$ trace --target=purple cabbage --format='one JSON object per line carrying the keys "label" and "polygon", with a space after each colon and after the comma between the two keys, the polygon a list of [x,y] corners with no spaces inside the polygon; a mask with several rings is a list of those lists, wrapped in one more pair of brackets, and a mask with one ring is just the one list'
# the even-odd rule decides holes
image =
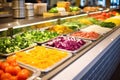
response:
{"label": "purple cabbage", "polygon": [[87,43],[83,40],[82,39],[78,39],[77,37],[77,39],[73,37],[63,36],[65,37],[59,37],[47,43],[48,46],[54,47],[62,49],[64,49],[72,51],[76,50],[83,46],[83,45]]}

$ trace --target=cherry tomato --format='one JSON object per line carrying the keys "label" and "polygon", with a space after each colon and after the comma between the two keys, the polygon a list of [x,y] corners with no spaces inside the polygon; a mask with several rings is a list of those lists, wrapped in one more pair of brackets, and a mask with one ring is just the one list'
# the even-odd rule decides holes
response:
{"label": "cherry tomato", "polygon": [[11,76],[11,74],[9,73],[3,73],[1,76],[0,80],[9,80]]}
{"label": "cherry tomato", "polygon": [[13,62],[9,65],[15,66],[19,66],[20,65],[16,62]]}
{"label": "cherry tomato", "polygon": [[110,18],[110,14],[108,12],[105,17],[108,18]]}
{"label": "cherry tomato", "polygon": [[16,62],[16,58],[12,56],[11,57],[7,57],[6,62],[8,62],[10,64],[14,62]]}
{"label": "cherry tomato", "polygon": [[101,15],[106,16],[106,13],[104,12],[101,13],[103,14]]}
{"label": "cherry tomato", "polygon": [[2,63],[4,62],[0,61],[0,70],[2,65]]}
{"label": "cherry tomato", "polygon": [[0,76],[5,72],[2,70],[0,70]]}
{"label": "cherry tomato", "polygon": [[115,15],[116,15],[117,12],[116,11],[112,11],[112,14]]}
{"label": "cherry tomato", "polygon": [[5,68],[9,66],[9,63],[7,62],[3,62],[1,66],[1,68],[4,72],[5,70]]}
{"label": "cherry tomato", "polygon": [[30,72],[28,70],[24,69],[23,69],[18,73],[17,78],[19,80],[25,80],[30,76]]}
{"label": "cherry tomato", "polygon": [[14,67],[12,66],[8,66],[5,68],[5,72],[12,74],[15,73],[13,71]]}
{"label": "cherry tomato", "polygon": [[9,80],[17,80],[17,76],[11,76]]}
{"label": "cherry tomato", "polygon": [[18,66],[14,66],[13,71],[14,72],[11,74],[16,75],[21,71],[21,68]]}

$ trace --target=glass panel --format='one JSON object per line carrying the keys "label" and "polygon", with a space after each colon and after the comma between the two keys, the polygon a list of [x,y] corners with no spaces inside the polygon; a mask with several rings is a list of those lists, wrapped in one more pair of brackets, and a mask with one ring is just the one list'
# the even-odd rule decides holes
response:
{"label": "glass panel", "polygon": [[110,8],[119,8],[119,4],[120,6],[119,1],[120,0],[111,0],[111,4]]}

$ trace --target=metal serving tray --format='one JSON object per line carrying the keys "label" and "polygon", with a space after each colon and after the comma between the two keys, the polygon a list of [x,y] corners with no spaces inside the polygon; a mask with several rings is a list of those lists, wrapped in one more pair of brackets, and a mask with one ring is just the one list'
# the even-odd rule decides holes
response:
{"label": "metal serving tray", "polygon": [[[62,59],[58,62],[49,67],[45,69],[41,69],[28,64],[26,64],[22,62],[18,61],[20,63],[29,67],[31,67],[41,71],[42,72],[49,72],[50,71],[61,64],[62,63],[71,57],[72,57],[72,53],[70,53],[66,51],[68,54],[65,58]],[[29,50],[24,51],[27,52],[33,49],[29,49]],[[47,46],[46,48],[48,48]],[[58,48],[58,50],[59,50],[59,49]],[[51,56],[52,56],[52,55],[51,54]]]}
{"label": "metal serving tray", "polygon": [[[52,42],[52,40],[47,42],[47,43],[42,44],[42,46],[45,46],[49,48],[57,49],[65,51],[72,53],[76,53],[80,51],[91,44],[93,42],[89,40],[87,40],[81,39],[84,40],[86,43],[78,49],[73,51],[68,50],[59,48],[53,47],[47,45],[48,42]],[[64,37],[71,37],[73,36],[61,36]],[[79,39],[81,38],[74,37],[75,39]]]}
{"label": "metal serving tray", "polygon": [[23,51],[27,50],[37,45],[36,43],[32,44],[31,46],[24,49],[22,49],[18,51],[10,53],[0,53],[0,56],[6,57],[9,56],[14,55],[16,52]]}

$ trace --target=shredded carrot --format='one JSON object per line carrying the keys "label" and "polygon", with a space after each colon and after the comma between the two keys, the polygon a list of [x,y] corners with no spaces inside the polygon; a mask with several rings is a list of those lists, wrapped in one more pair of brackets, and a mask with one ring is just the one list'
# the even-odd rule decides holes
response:
{"label": "shredded carrot", "polygon": [[55,49],[52,49],[41,46],[37,46],[35,47],[29,51],[27,52],[17,52],[15,56],[17,60],[23,63],[30,65],[34,67],[39,68],[44,70],[44,69],[48,68],[61,60],[67,56],[69,54],[66,52]]}

